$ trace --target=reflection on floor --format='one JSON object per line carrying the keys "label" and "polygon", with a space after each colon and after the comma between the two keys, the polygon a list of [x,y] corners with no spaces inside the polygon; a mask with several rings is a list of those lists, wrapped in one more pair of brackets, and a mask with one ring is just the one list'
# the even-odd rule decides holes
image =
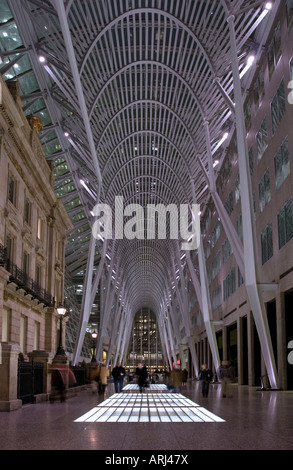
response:
{"label": "reflection on floor", "polygon": [[224,422],[224,420],[205,409],[179,393],[171,393],[167,394],[157,393],[138,394],[134,393],[116,393],[101,403],[79,418],[74,422]]}
{"label": "reflection on floor", "polygon": [[[168,389],[166,385],[164,384],[149,384],[147,388],[144,389],[144,391],[167,391]],[[124,386],[122,390],[125,391],[139,391],[139,386],[136,384],[127,384],[129,385]]]}

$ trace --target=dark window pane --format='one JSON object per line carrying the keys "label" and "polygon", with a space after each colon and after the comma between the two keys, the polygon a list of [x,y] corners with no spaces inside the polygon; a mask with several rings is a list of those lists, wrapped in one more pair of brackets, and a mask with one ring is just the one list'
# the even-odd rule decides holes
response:
{"label": "dark window pane", "polygon": [[279,213],[278,216],[278,225],[279,243],[279,248],[283,247],[284,246],[286,242],[285,239],[285,212],[283,208]]}
{"label": "dark window pane", "polygon": [[292,207],[292,203],[291,201],[287,203],[285,207],[285,214],[286,232],[286,242],[287,242],[293,238],[293,220]]}

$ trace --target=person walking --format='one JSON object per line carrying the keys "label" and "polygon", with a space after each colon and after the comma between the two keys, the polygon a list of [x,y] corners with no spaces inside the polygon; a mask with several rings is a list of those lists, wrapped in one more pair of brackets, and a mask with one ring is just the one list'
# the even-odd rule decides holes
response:
{"label": "person walking", "polygon": [[52,388],[50,398],[50,403],[54,403],[55,399],[60,398],[60,402],[62,402],[66,401],[66,382],[65,373],[61,373],[64,371],[62,371],[57,367],[53,369],[52,370]]}
{"label": "person walking", "polygon": [[97,392],[98,388],[99,378],[99,371],[100,369],[98,364],[96,363],[90,363],[89,374],[90,384],[91,382],[92,393],[93,393]]}
{"label": "person walking", "polygon": [[99,393],[105,395],[105,392],[107,384],[107,380],[109,376],[109,370],[103,362],[100,366],[99,375]]}
{"label": "person walking", "polygon": [[219,377],[221,381],[222,387],[222,397],[226,397],[228,393],[230,383],[231,383],[234,377],[234,374],[230,361],[225,360],[227,361],[222,361],[221,365],[219,369]]}
{"label": "person walking", "polygon": [[118,363],[113,369],[112,374],[114,381],[115,392],[118,393],[122,391],[124,378],[126,373],[124,368],[122,367],[121,363]]}
{"label": "person walking", "polygon": [[210,381],[212,380],[212,373],[210,369],[208,369],[206,364],[202,364],[201,369],[199,374],[198,379],[201,383],[201,385],[202,393],[203,397],[208,397]]}
{"label": "person walking", "polygon": [[171,372],[169,378],[170,376],[171,387],[175,393],[180,393],[183,379],[182,381],[182,370],[177,367],[179,366],[175,366],[173,370]]}
{"label": "person walking", "polygon": [[143,388],[147,386],[147,382],[148,374],[146,366],[145,366],[140,362],[137,367],[135,373],[140,392],[142,393],[143,389]]}
{"label": "person walking", "polygon": [[185,367],[182,371],[182,380],[184,386],[187,382],[188,376],[188,372],[186,368]]}

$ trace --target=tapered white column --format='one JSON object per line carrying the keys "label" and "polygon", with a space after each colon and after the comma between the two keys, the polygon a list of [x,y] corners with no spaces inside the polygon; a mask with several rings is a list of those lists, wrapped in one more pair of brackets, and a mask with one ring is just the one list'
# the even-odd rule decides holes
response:
{"label": "tapered white column", "polygon": [[198,257],[200,274],[200,278],[202,297],[202,311],[204,323],[213,359],[216,370],[218,372],[220,364],[220,359],[214,328],[212,321],[212,309],[210,299],[210,295],[208,285],[207,277],[206,266],[202,243],[201,239],[198,249]]}
{"label": "tapered white column", "polygon": [[[171,358],[171,353],[169,349],[169,343],[168,345],[167,335],[166,331],[165,324],[162,320],[162,318],[160,318],[158,322],[159,327],[160,335],[163,341],[162,340],[162,344],[163,352],[165,357],[165,361],[168,365],[170,367],[170,371],[173,368]],[[175,357],[174,360],[175,362]]]}
{"label": "tapered white column", "polygon": [[126,315],[124,310],[121,315],[117,341],[116,348],[115,356],[114,360],[114,364],[116,364],[118,360],[118,358],[120,354],[120,349],[121,347],[123,334],[125,330],[126,322]]}
{"label": "tapered white column", "polygon": [[174,335],[176,339],[176,343],[174,346],[174,350],[175,348],[176,344],[179,349],[180,359],[181,357],[181,362],[183,365],[184,360],[184,357],[180,348],[180,343],[179,328],[177,319],[174,312],[173,305],[174,299],[172,299],[172,303],[169,308],[168,310],[170,318],[172,323]]}
{"label": "tapered white column", "polygon": [[79,323],[79,327],[78,331],[77,340],[73,354],[73,364],[78,363],[85,335],[86,329],[88,325],[91,310],[96,292],[104,264],[105,258],[105,250],[103,250],[99,264],[98,271],[95,278],[94,287],[94,291],[92,283],[94,262],[96,245],[96,241],[92,233],[91,235],[86,272],[80,315]]}
{"label": "tapered white column", "polygon": [[[116,292],[117,278],[118,274],[117,273],[113,285],[111,281],[112,275],[112,269],[113,265],[111,261],[111,263],[108,274],[108,279],[106,293],[106,300],[102,320],[99,331],[97,347],[97,355],[96,353],[97,360],[102,360],[101,353],[102,355],[103,342],[105,338],[105,334],[108,324],[109,318],[113,305],[114,297]],[[119,262],[116,269],[118,273],[119,267]],[[112,285],[112,290],[110,289]],[[112,255],[112,259],[114,258]]]}
{"label": "tapered white column", "polygon": [[172,356],[174,359],[174,361],[176,356],[175,351],[173,337],[171,328],[170,319],[169,317],[166,317],[165,320],[167,331],[168,336],[170,345],[170,348]]}
{"label": "tapered white column", "polygon": [[192,359],[193,365],[196,375],[198,375],[199,371],[198,361],[195,349],[195,345],[193,339],[191,335],[191,325],[190,314],[188,310],[188,301],[186,292],[185,287],[185,280],[183,274],[178,246],[177,244],[174,250],[175,258],[177,261],[177,268],[179,271],[179,275],[181,283],[182,298],[176,281],[176,271],[175,266],[173,258],[172,260],[173,274],[176,292],[178,297],[178,299],[181,305],[181,312],[188,342],[189,347]]}
{"label": "tapered white column", "polygon": [[220,362],[218,347],[215,335],[213,322],[212,315],[212,311],[208,286],[206,270],[206,267],[203,250],[202,243],[201,241],[198,252],[200,275],[201,282],[199,282],[198,278],[195,272],[194,267],[190,258],[189,252],[186,252],[186,258],[189,269],[198,301],[200,309],[202,313],[208,339],[214,363],[216,370],[218,370]]}
{"label": "tapered white column", "polygon": [[122,363],[124,356],[126,348],[126,344],[127,346],[129,343],[130,336],[131,332],[131,327],[132,323],[130,313],[128,312],[126,316],[125,330],[123,335],[122,346],[121,344],[120,358]]}
{"label": "tapered white column", "polygon": [[[176,344],[179,350],[180,357],[182,365],[184,364],[184,368],[186,366],[185,362],[185,358],[183,352],[180,335],[179,333],[180,329],[179,328],[177,316],[176,311],[175,313],[172,305],[170,312],[172,317],[173,326],[176,338]],[[172,301],[177,307],[177,299],[173,299]]]}
{"label": "tapered white column", "polygon": [[269,379],[272,388],[278,388],[278,378],[269,329],[264,303],[261,298],[261,294],[257,279],[256,266],[256,256],[253,217],[253,211],[252,196],[250,174],[248,164],[248,153],[243,106],[243,101],[239,71],[239,63],[237,53],[235,28],[233,16],[229,16],[228,20],[230,35],[230,47],[233,76],[237,139],[239,171],[241,186],[241,197],[242,217],[244,229],[243,234],[245,282],[247,293],[254,318]]}
{"label": "tapered white column", "polygon": [[216,185],[215,175],[214,170],[214,164],[212,155],[211,142],[209,128],[209,124],[207,120],[204,123],[205,135],[206,149],[208,164],[208,173],[207,175],[209,190],[225,231],[231,245],[235,259],[242,275],[244,276],[244,255],[243,246],[234,226],[226,210],[222,201],[217,192]]}
{"label": "tapered white column", "polygon": [[[107,360],[106,361],[106,365],[108,368],[110,360],[115,340],[117,340],[117,331],[118,323],[120,319],[122,307],[121,308],[121,304],[118,309],[115,313],[114,322],[113,327],[111,333],[110,342],[108,350]],[[118,299],[116,302],[115,309],[117,309],[118,303]]]}

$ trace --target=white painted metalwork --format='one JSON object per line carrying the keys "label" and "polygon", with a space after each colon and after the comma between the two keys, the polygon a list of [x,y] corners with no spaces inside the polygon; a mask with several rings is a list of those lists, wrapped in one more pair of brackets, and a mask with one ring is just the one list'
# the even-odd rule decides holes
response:
{"label": "white painted metalwork", "polygon": [[[110,331],[111,348],[116,360],[125,356],[134,315],[141,307],[148,306],[157,315],[159,328],[167,343],[164,347],[165,361],[171,366],[170,355],[179,352],[183,361],[182,340],[190,348],[194,370],[198,369],[191,328],[186,291],[186,269],[190,271],[193,284],[202,311],[215,366],[219,361],[213,327],[208,289],[205,280],[205,261],[202,251],[181,260],[181,240],[116,239],[114,250],[112,241],[94,240],[91,233],[94,219],[91,214],[96,201],[108,204],[114,210],[116,196],[123,196],[125,204],[135,203],[145,207],[149,204],[201,204],[202,213],[211,196],[233,248],[236,261],[245,278],[271,383],[275,388],[277,379],[268,330],[264,317],[261,297],[257,291],[259,281],[253,274],[254,253],[247,255],[250,242],[245,236],[243,247],[217,193],[214,164],[221,165],[225,150],[224,133],[231,139],[236,122],[239,156],[239,161],[244,147],[244,137],[241,131],[244,98],[242,89],[249,87],[251,77],[247,70],[247,57],[257,36],[259,45],[266,36],[265,23],[271,25],[279,0],[269,12],[264,0],[177,0],[93,0],[77,1],[21,0],[17,2],[10,0],[9,4],[18,25],[23,41],[20,58],[27,53],[39,84],[41,94],[51,115],[52,123],[42,133],[44,141],[51,128],[55,129],[60,142],[59,151],[47,157],[55,161],[56,189],[75,224],[66,249],[67,269],[73,275],[86,271],[78,340],[73,361],[78,362],[88,318],[99,285],[101,300],[101,334],[98,340],[98,355],[102,353],[105,335]],[[242,204],[251,199],[251,193],[245,175],[246,169],[240,165]],[[111,314],[114,305],[119,313],[119,330],[117,342]],[[27,96],[26,109],[39,97],[33,93]],[[180,338],[177,328],[181,323],[185,328],[186,338]],[[252,240],[252,227],[245,226]],[[11,55],[11,63],[16,64],[15,55]]]}

